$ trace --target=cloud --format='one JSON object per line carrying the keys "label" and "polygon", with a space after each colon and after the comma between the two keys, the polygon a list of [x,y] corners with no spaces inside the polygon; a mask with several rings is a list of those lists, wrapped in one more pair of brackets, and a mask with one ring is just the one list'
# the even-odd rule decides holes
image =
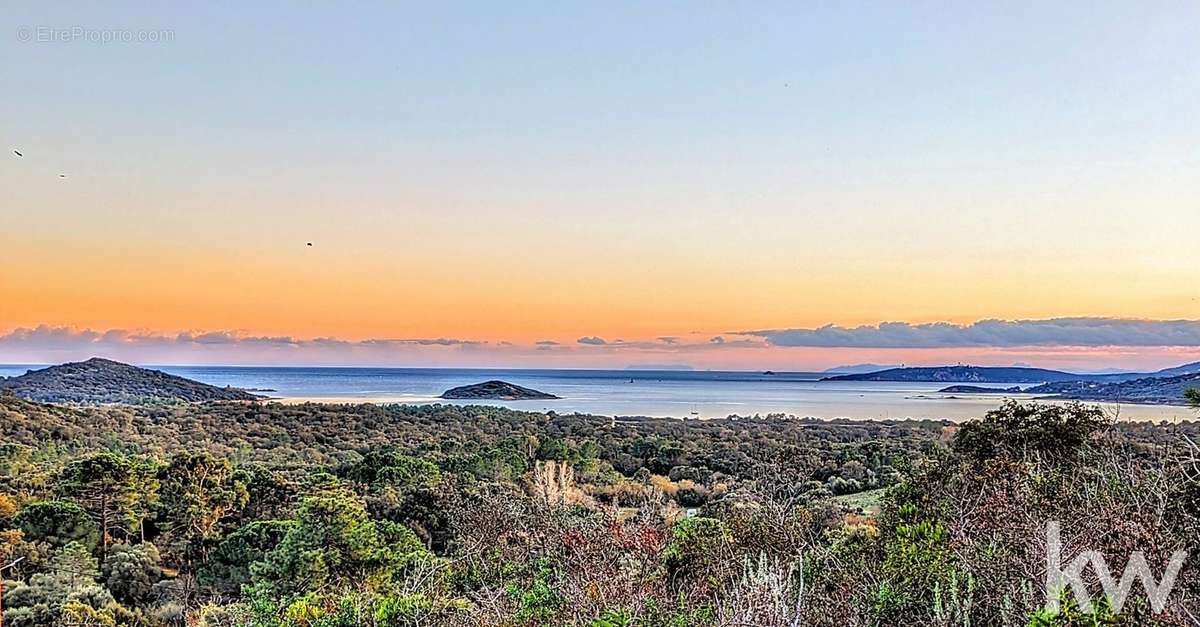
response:
{"label": "cloud", "polygon": [[[252,360],[265,355],[283,361],[316,355],[330,358],[345,357],[349,363],[361,358],[378,361],[403,354],[420,355],[420,351],[471,351],[487,349],[498,355],[533,351],[573,353],[572,346],[556,340],[545,339],[530,343],[440,337],[426,338],[371,338],[351,340],[326,336],[309,338],[281,335],[254,335],[234,330],[187,331],[166,333],[117,329],[102,331],[43,325],[35,328],[17,328],[6,334],[0,333],[0,362],[35,358],[40,361],[92,356],[122,356],[133,360],[178,359],[193,355],[225,355],[236,362],[240,355]],[[653,352],[685,352],[717,347],[706,342],[689,342],[677,336],[664,336],[650,340],[607,340],[599,336],[582,336],[576,342],[593,355],[643,350]],[[753,342],[765,346],[764,340],[755,338]]]}
{"label": "cloud", "polygon": [[122,329],[99,332],[92,330],[42,325],[35,328],[18,328],[0,337],[0,347],[32,347],[46,349],[74,349],[92,347],[99,349],[112,347],[197,346],[203,347],[242,346],[272,348],[322,348],[424,346],[474,346],[487,345],[486,341],[445,338],[368,339],[356,341],[327,337],[301,339],[288,336],[261,336],[247,335],[232,331],[183,332],[172,334],[133,333]]}
{"label": "cloud", "polygon": [[102,334],[89,330],[76,331],[65,327],[50,327],[43,325],[36,328],[18,328],[5,335],[0,337],[0,345],[15,346],[35,346],[53,349],[74,347],[82,343],[86,344],[96,342],[102,339],[106,341],[120,341],[129,335],[125,330],[113,330]]}
{"label": "cloud", "polygon": [[319,337],[308,340],[308,343],[315,346],[334,347],[342,347],[351,345],[354,343],[347,341],[332,337]]}
{"label": "cloud", "polygon": [[238,338],[229,332],[208,332],[193,336],[190,334],[180,334],[179,338],[184,341],[189,341],[201,344],[208,344],[221,345],[237,343]]}
{"label": "cloud", "polygon": [[475,346],[486,344],[485,341],[466,340],[446,338],[416,338],[414,339],[372,339],[364,340],[358,343],[365,345],[394,346]]}
{"label": "cloud", "polygon": [[765,338],[771,345],[787,347],[912,348],[1073,346],[1093,347],[1114,346],[1166,347],[1173,346],[1200,346],[1200,320],[1151,320],[1089,317],[1034,320],[1009,320],[987,319],[964,325],[943,322],[922,324],[902,322],[885,322],[875,326],[843,327],[835,325],[807,328],[744,331],[738,334]]}
{"label": "cloud", "polygon": [[[194,330],[170,333],[122,329],[98,330],[51,326],[0,330],[0,364],[55,364],[98,356],[139,364],[177,364],[357,366],[404,367],[623,367],[630,364],[690,364],[696,367],[723,369],[825,369],[835,354],[838,363],[879,362],[1011,364],[1014,360],[1031,361],[1038,366],[1093,370],[1117,366],[1130,371],[1136,363],[1148,370],[1200,359],[1200,322],[1078,318],[1034,321],[983,321],[969,325],[892,323],[858,328],[825,327],[751,332],[748,336],[733,333],[664,335],[645,339],[631,338],[622,343],[595,336],[583,336],[577,341],[549,340],[514,342],[437,337],[347,339],[325,336],[311,338],[282,335],[254,335],[240,330]],[[661,339],[678,337],[673,344]],[[791,350],[772,346],[799,346]]]}

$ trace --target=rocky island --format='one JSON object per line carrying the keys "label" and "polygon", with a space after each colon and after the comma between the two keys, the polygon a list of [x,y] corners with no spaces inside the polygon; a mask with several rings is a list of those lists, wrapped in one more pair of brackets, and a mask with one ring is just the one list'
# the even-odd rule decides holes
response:
{"label": "rocky island", "polygon": [[223,400],[252,401],[264,398],[241,389],[215,386],[158,371],[101,358],[92,358],[82,362],[68,363],[37,370],[31,370],[23,375],[0,379],[0,393],[9,393],[28,400],[53,403],[107,404],[115,403],[136,404],[151,401],[181,401],[194,402]]}
{"label": "rocky island", "polygon": [[557,399],[561,397],[499,380],[493,380],[477,384],[455,387],[443,393],[440,398],[447,399],[511,400]]}
{"label": "rocky island", "polygon": [[1017,393],[1021,392],[1020,386],[1014,386],[1006,388],[998,388],[984,387],[969,385],[953,385],[939,390],[939,393],[962,394],[988,394]]}

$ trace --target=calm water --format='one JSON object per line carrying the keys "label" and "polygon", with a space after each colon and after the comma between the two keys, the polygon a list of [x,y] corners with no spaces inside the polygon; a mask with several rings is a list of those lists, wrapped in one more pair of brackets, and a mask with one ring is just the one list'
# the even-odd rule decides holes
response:
{"label": "calm water", "polygon": [[[1001,402],[1002,395],[957,395],[957,399],[937,392],[945,384],[931,383],[851,382],[820,382],[818,373],[781,373],[774,375],[744,372],[688,371],[352,368],[154,366],[164,371],[215,385],[270,390],[262,394],[287,400],[314,400],[343,402],[466,403],[436,399],[447,388],[498,379],[561,396],[562,400],[512,401],[471,401],[475,404],[489,404],[536,411],[581,412],[601,415],[682,417],[700,416],[705,418],[773,413],[822,418],[888,419],[919,418],[962,420],[978,417]],[[1176,420],[1197,418],[1195,411],[1185,407],[1123,405],[1107,407],[1123,418],[1141,420]],[[33,366],[0,366],[0,376],[20,375]]]}

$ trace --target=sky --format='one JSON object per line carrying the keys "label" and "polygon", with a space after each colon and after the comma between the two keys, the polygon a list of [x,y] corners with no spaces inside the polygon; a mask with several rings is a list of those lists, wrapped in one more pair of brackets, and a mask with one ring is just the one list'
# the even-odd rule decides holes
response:
{"label": "sky", "polygon": [[[47,363],[100,354],[141,363],[176,363],[606,367],[645,364],[741,369],[818,369],[848,363],[1020,363],[1081,369],[1162,367],[1200,359],[1200,245],[1200,5],[1194,2],[1002,3],[851,2],[359,3],[303,7],[290,3],[15,3],[0,18],[0,363]],[[992,337],[985,321],[999,321],[1010,337]]]}

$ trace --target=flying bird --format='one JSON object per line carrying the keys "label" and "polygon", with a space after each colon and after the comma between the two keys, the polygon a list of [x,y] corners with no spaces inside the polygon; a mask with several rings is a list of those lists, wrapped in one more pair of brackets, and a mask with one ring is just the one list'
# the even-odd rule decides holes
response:
{"label": "flying bird", "polygon": [[19,151],[14,149],[13,152],[16,156],[21,157],[23,157],[23,154]]}
{"label": "flying bird", "polygon": [[59,174],[58,177],[63,179],[67,178],[67,175],[65,174]]}
{"label": "flying bird", "polygon": [[312,247],[313,245],[313,243],[311,242],[307,242],[306,244],[308,247]]}

